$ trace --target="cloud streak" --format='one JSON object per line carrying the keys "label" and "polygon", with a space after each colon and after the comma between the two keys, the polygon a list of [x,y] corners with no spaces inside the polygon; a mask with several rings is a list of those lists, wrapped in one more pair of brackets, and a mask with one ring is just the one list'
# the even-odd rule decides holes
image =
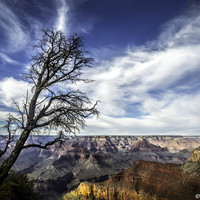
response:
{"label": "cloud streak", "polygon": [[65,32],[69,32],[69,30],[67,30],[67,26],[69,22],[68,21],[68,15],[67,17],[69,10],[69,9],[65,1],[66,0],[59,0],[60,6],[57,11],[58,13],[58,17],[56,23],[56,27],[57,29],[62,31]]}
{"label": "cloud streak", "polygon": [[11,107],[13,107],[13,100],[17,101],[18,102],[22,102],[24,96],[26,95],[28,89],[30,92],[31,87],[30,86],[27,82],[23,81],[20,81],[15,79],[11,77],[7,77],[9,78],[4,78],[0,83],[0,104],[4,106]]}
{"label": "cloud streak", "polygon": [[[199,81],[200,69],[200,60],[199,56],[200,48],[200,39],[199,35],[200,27],[200,15],[194,10],[185,15],[175,19],[168,23],[157,40],[150,42],[145,46],[138,48],[127,49],[126,55],[117,57],[98,66],[94,69],[88,71],[88,76],[97,81],[89,88],[82,88],[95,99],[100,99],[101,101],[99,108],[102,114],[99,121],[92,119],[88,120],[89,128],[83,133],[100,134],[187,134],[192,135],[199,134],[200,130],[200,108],[199,104],[200,100],[200,85]],[[175,30],[176,26],[180,28]]]}
{"label": "cloud streak", "polygon": [[[99,105],[99,110],[101,114],[99,119],[88,119],[86,129],[80,132],[83,134],[96,134],[100,135],[107,134],[119,134],[123,135],[136,134],[165,134],[174,135],[179,134],[184,135],[196,135],[200,133],[200,108],[199,104],[200,100],[200,85],[199,81],[200,73],[200,59],[199,55],[200,49],[200,23],[199,6],[183,15],[172,20],[163,26],[162,32],[158,38],[139,47],[132,47],[131,44],[121,56],[109,56],[109,60],[101,62],[99,58],[96,66],[86,71],[85,76],[96,81],[89,85],[79,84],[76,86],[85,92],[94,100],[98,99],[102,102]],[[25,47],[29,39],[25,32],[16,15],[7,7],[0,2],[0,9],[3,9],[3,13],[0,13],[0,17],[2,21],[1,25],[8,34],[9,39],[8,50],[19,51]],[[22,97],[30,86],[25,82],[17,80],[13,78],[4,78],[0,83],[0,104],[7,107],[12,107],[12,98],[22,102]],[[57,11],[58,15],[53,21],[57,29],[69,32],[69,7],[65,0],[57,0]],[[108,54],[114,50],[106,47],[93,52],[98,60],[98,55]],[[15,61],[2,51],[0,56],[6,63],[15,64]],[[2,119],[5,115],[5,110],[0,110],[0,116]],[[17,37],[20,37],[16,44],[11,44]],[[13,25],[16,35],[9,29]],[[8,23],[4,22],[7,15]],[[24,36],[24,41],[21,40]]]}
{"label": "cloud streak", "polygon": [[18,62],[14,60],[7,55],[3,53],[0,52],[0,58],[5,62],[9,64],[18,64]]}
{"label": "cloud streak", "polygon": [[3,36],[4,37],[5,37],[7,42],[3,49],[1,48],[0,48],[2,52],[6,52],[13,53],[24,49],[27,44],[29,40],[29,39],[28,35],[24,32],[24,28],[20,22],[17,15],[7,6],[2,2],[0,2],[0,25]]}

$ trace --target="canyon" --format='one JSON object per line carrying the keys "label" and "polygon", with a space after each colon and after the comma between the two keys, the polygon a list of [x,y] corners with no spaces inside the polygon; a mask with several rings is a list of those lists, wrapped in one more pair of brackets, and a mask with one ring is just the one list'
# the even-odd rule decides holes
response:
{"label": "canyon", "polygon": [[192,153],[191,157],[185,163],[180,165],[159,163],[148,161],[143,161],[139,160],[134,162],[133,166],[119,173],[110,177],[107,181],[99,183],[88,183],[90,182],[81,183],[77,189],[68,193],[64,195],[62,200],[79,199],[79,198],[83,200],[89,199],[114,200],[179,200],[183,199],[190,200],[195,199],[195,195],[198,195],[200,188],[200,148],[196,148]]}
{"label": "canyon", "polygon": [[[96,192],[95,188],[100,191],[116,198],[116,194],[123,194],[123,198],[119,196],[117,198],[122,199],[128,198],[126,194],[130,194],[135,197],[139,198],[143,194],[147,199],[153,194],[149,194],[148,187],[143,187],[143,183],[148,181],[147,178],[140,182],[136,182],[139,189],[133,190],[127,193],[126,188],[130,189],[134,185],[123,181],[117,182],[115,177],[121,177],[120,173],[128,174],[133,168],[137,170],[138,176],[143,175],[148,178],[148,169],[163,169],[174,172],[181,171],[176,180],[181,180],[181,172],[194,174],[198,166],[194,167],[194,159],[198,159],[198,156],[193,156],[190,161],[188,160],[193,150],[200,146],[200,137],[172,136],[83,136],[71,137],[67,140],[61,149],[56,145],[51,146],[48,150],[33,148],[23,150],[16,163],[13,168],[16,171],[27,174],[34,179],[36,187],[39,193],[39,199],[54,200],[61,198],[65,193],[74,197],[67,197],[74,199],[79,198],[79,194],[83,196],[82,191],[87,191],[86,196]],[[163,187],[159,182],[159,177],[164,177],[164,172],[160,173],[157,178],[157,182],[153,180],[159,187]],[[38,139],[44,142],[52,137],[41,137]],[[31,143],[38,138],[33,137]],[[180,169],[171,166],[181,166]],[[136,172],[131,172],[136,178]],[[149,173],[152,174],[156,172],[150,171]],[[72,195],[73,191],[77,195]],[[130,173],[127,177],[131,177]],[[92,193],[87,192],[92,190]],[[11,145],[10,150],[13,149]],[[99,186],[102,190],[96,188],[99,188]]]}

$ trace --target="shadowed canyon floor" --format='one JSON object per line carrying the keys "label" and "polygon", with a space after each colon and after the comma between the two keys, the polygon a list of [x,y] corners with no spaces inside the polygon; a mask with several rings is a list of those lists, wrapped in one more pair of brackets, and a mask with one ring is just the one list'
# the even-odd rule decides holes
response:
{"label": "shadowed canyon floor", "polygon": [[[194,167],[192,160],[185,163],[194,148],[200,147],[200,137],[162,136],[89,136],[82,137],[72,138],[66,142],[65,146],[58,150],[56,146],[52,146],[49,150],[35,149],[24,150],[18,159],[13,169],[27,174],[34,179],[40,195],[40,199],[55,200],[61,197],[65,193],[74,190],[77,195],[73,196],[71,193],[67,193],[78,199],[78,192],[84,186],[86,191],[93,190],[92,195],[97,190],[93,189],[100,187],[106,189],[109,198],[114,195],[115,198],[124,199],[130,198],[126,196],[127,192],[126,188],[137,188],[131,191],[135,197],[142,194],[147,196],[147,200],[151,194],[146,184],[144,189],[144,183],[149,181],[148,176],[153,176],[156,180],[151,181],[158,183],[158,187],[163,187],[161,183],[165,181],[158,179],[163,177],[165,172],[158,174],[157,179],[153,172],[154,168],[161,169],[164,163],[173,163],[167,164],[164,171],[168,170],[175,174],[181,170],[173,164],[178,164],[183,168],[176,179],[182,181],[182,170],[186,174],[189,168],[192,174],[198,166]],[[115,177],[119,173],[124,173],[132,168],[136,169],[139,175],[143,174],[147,178],[137,180],[135,185],[125,182],[110,181],[114,179],[108,177]],[[121,196],[115,197],[118,193],[123,194],[123,198]],[[40,140],[43,141],[49,139],[41,137]],[[136,177],[136,171],[131,175]],[[87,193],[86,196],[91,195],[91,193]],[[148,172],[148,168],[153,170]],[[170,172],[167,176],[171,177]],[[138,188],[142,185],[142,189]],[[68,196],[68,199],[73,198]],[[145,161],[152,161],[150,162],[143,162]],[[168,198],[168,196],[163,198]]]}

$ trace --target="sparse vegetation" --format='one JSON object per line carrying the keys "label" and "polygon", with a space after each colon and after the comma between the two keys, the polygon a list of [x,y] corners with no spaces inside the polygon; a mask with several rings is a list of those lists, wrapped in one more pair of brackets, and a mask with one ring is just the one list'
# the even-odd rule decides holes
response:
{"label": "sparse vegetation", "polygon": [[37,200],[37,194],[34,188],[34,184],[32,179],[31,181],[28,176],[23,174],[17,173],[16,173],[13,171],[12,171],[4,182],[0,187],[0,199],[9,200]]}

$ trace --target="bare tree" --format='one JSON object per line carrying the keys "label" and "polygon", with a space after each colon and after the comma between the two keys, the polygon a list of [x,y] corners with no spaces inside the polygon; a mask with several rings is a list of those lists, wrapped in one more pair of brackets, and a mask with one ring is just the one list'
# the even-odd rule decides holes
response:
{"label": "bare tree", "polygon": [[[92,81],[90,80],[82,78],[83,69],[92,65],[94,59],[87,57],[88,53],[85,49],[83,44],[83,40],[81,36],[74,34],[68,38],[60,31],[58,31],[53,29],[44,31],[43,37],[34,48],[36,51],[36,55],[32,57],[32,63],[28,72],[23,75],[23,79],[27,81],[31,84],[32,88],[31,94],[27,92],[27,93],[22,104],[15,102],[17,113],[16,115],[9,115],[5,128],[7,129],[8,134],[7,143],[5,149],[1,152],[1,156],[5,153],[9,144],[13,141],[14,135],[20,134],[13,149],[7,159],[6,158],[0,167],[0,183],[6,178],[11,167],[12,167],[22,150],[32,147],[36,147],[46,149],[57,142],[61,144],[67,139],[69,134],[73,133],[74,134],[81,128],[85,126],[85,119],[92,115],[98,115],[98,112],[96,108],[98,102],[92,104],[91,100],[87,96],[87,95],[79,90],[70,88],[69,86],[78,82],[88,83]],[[30,143],[26,142],[30,135],[31,134],[41,134],[49,130],[57,133],[53,140],[43,144],[38,140],[38,142]]]}
{"label": "bare tree", "polygon": [[0,139],[1,138],[4,140],[5,144],[5,146],[3,150],[0,150],[0,158],[5,154],[8,149],[9,145],[14,141],[15,131],[11,130],[10,129],[11,125],[12,127],[12,119],[10,117],[10,115],[6,121],[6,125],[3,127],[2,128],[6,129],[6,130],[8,134],[6,135],[0,135]]}

